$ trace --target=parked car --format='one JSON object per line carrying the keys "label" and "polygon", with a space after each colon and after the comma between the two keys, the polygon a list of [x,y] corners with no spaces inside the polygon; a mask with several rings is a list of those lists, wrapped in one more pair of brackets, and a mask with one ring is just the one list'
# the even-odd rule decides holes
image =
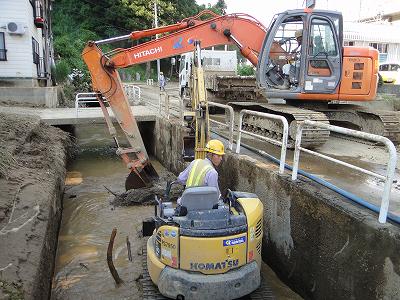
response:
{"label": "parked car", "polygon": [[379,66],[379,74],[381,75],[383,82],[400,84],[400,64],[396,63],[384,63]]}

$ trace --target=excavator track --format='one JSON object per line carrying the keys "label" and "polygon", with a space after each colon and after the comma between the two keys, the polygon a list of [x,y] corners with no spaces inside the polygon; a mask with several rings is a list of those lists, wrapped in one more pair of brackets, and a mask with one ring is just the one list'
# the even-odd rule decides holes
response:
{"label": "excavator track", "polygon": [[[143,270],[142,277],[139,281],[142,287],[143,294],[142,297],[143,300],[168,300],[169,298],[164,297],[159,291],[156,285],[151,280],[147,266],[147,238],[146,238],[142,247],[142,264]],[[274,300],[275,298],[272,290],[265,280],[261,280],[261,284],[259,288],[250,294],[241,298],[241,300]]]}
{"label": "excavator track", "polygon": [[156,285],[152,282],[147,266],[147,242],[148,238],[144,238],[144,243],[142,246],[142,266],[143,270],[142,277],[139,281],[142,287],[143,294],[142,297],[143,300],[168,300],[169,298],[164,297],[159,291]]}
{"label": "excavator track", "polygon": [[332,124],[346,127],[386,137],[396,144],[400,143],[400,120],[395,112],[379,110],[375,111],[357,105],[341,104],[330,104],[328,109],[321,111],[326,114]]}
{"label": "excavator track", "polygon": [[[283,116],[288,120],[289,126],[288,148],[294,148],[297,128],[297,123],[306,120],[311,120],[329,124],[329,120],[324,113],[314,111],[280,104],[267,104],[252,102],[232,102],[228,103],[233,107],[237,115],[241,109],[246,109],[269,113]],[[249,115],[245,115],[243,121],[242,128],[245,130],[268,137],[280,140],[282,138],[283,126],[280,121]],[[329,138],[330,133],[329,130],[309,126],[305,126],[303,130],[302,141],[302,146],[311,148],[320,146],[326,142]]]}

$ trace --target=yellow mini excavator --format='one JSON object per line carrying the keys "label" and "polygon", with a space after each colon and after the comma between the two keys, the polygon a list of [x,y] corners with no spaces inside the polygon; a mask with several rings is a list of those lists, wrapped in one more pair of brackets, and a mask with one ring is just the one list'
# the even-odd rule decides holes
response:
{"label": "yellow mini excavator", "polygon": [[[143,285],[144,299],[165,299],[152,288],[153,283],[157,286],[159,291],[163,296],[175,299],[235,299],[251,293],[260,286],[261,251],[263,231],[263,205],[256,195],[249,193],[228,191],[227,199],[221,200],[218,190],[213,187],[202,186],[186,188],[181,197],[180,206],[175,208],[168,198],[170,184],[167,188],[165,199],[157,199],[155,215],[150,222],[145,222],[143,228],[143,235],[151,235],[147,242],[146,252],[147,260],[146,264],[147,278],[152,280],[149,287],[149,281]],[[195,158],[204,158],[204,150],[208,137],[208,110],[202,70],[200,46],[196,44],[194,68],[192,70],[192,111],[185,114],[185,121],[196,123],[190,125],[194,132],[188,139],[192,137],[195,141],[186,143],[195,145]]]}

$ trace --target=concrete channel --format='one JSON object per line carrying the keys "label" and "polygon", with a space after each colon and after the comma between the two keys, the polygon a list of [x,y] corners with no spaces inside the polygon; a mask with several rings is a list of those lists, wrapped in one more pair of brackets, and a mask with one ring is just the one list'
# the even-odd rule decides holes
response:
{"label": "concrete channel", "polygon": [[[400,299],[400,227],[392,223],[380,224],[375,214],[304,178],[292,182],[289,175],[279,175],[277,165],[248,156],[228,153],[219,171],[222,190],[230,189],[256,193],[264,204],[264,236],[262,252],[263,259],[273,271],[262,270],[267,274],[276,273],[285,284],[304,299]],[[8,151],[16,156],[23,154],[26,162],[19,171],[0,178],[0,189],[2,196],[0,222],[1,227],[5,234],[0,235],[0,297],[9,297],[10,293],[28,299],[46,299],[50,297],[52,276],[54,271],[53,299],[71,299],[82,298],[117,299],[130,297],[130,290],[126,289],[121,295],[115,296],[112,292],[101,295],[99,287],[107,284],[100,280],[92,283],[96,285],[86,297],[80,297],[79,289],[73,294],[57,294],[57,289],[88,279],[88,269],[97,272],[107,268],[105,258],[104,265],[91,267],[91,263],[103,254],[98,249],[104,247],[109,235],[99,229],[102,239],[64,227],[57,238],[61,215],[66,165],[66,150],[65,134],[34,120],[21,131],[15,130],[13,138],[20,140]],[[178,122],[157,117],[154,122],[143,122],[141,128],[147,149],[162,166],[176,174],[184,168],[185,164],[181,159],[182,139],[183,132]],[[101,223],[95,216],[96,209],[104,210],[106,216],[122,214],[125,226],[121,230],[122,239],[128,234],[134,239],[140,218],[135,216],[136,211],[108,210],[106,192],[98,187],[107,182],[116,189],[120,188],[116,182],[125,182],[124,167],[118,168],[105,162],[100,171],[94,170],[87,188],[103,202],[89,202],[90,209],[87,213]],[[85,256],[75,257],[73,246],[66,255],[57,255],[58,266],[71,264],[72,270],[55,267],[57,240],[61,243],[69,239],[94,242],[96,249],[87,249]],[[127,267],[123,246],[118,245],[118,267],[128,279],[129,287],[137,286],[136,280],[140,273],[133,263]],[[65,204],[88,193],[79,189],[75,192],[72,188],[67,190],[63,198],[65,213],[76,214]],[[34,151],[36,138],[46,145],[39,153]],[[282,292],[282,299],[292,299],[299,297],[295,294]],[[47,163],[32,165],[31,161],[57,162],[57,166]],[[138,207],[140,217],[152,212]],[[42,132],[52,132],[55,142],[49,142],[49,136]],[[18,227],[32,217],[32,221],[15,232]],[[36,216],[35,209],[38,204],[41,208]],[[104,172],[113,175],[105,179]],[[57,282],[57,276],[65,280]],[[140,293],[131,296],[140,298]],[[116,289],[111,283],[110,290]],[[38,194],[32,198],[34,190]],[[141,245],[135,244],[136,250]]]}

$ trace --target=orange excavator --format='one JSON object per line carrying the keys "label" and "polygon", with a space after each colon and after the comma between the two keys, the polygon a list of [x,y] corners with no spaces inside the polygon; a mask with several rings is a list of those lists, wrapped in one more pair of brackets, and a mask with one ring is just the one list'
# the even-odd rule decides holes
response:
{"label": "orange excavator", "polygon": [[[377,91],[378,71],[378,51],[369,47],[343,47],[343,22],[341,12],[317,10],[310,8],[291,10],[275,15],[268,29],[254,18],[245,14],[231,14],[220,16],[208,11],[204,11],[193,17],[187,18],[176,24],[140,31],[134,31],[128,35],[88,43],[83,51],[82,56],[90,71],[94,91],[99,93],[99,100],[112,135],[118,145],[118,153],[126,163],[131,172],[126,183],[126,189],[141,187],[151,184],[151,178],[157,175],[149,160],[119,76],[117,70],[150,61],[178,55],[194,50],[195,41],[200,41],[202,49],[220,45],[236,45],[240,51],[257,69],[257,84],[267,98],[285,98],[286,104],[266,104],[243,102],[234,104],[240,108],[244,107],[282,115],[288,119],[290,126],[289,132],[293,142],[297,122],[307,119],[325,122],[350,123],[351,127],[374,133],[385,135],[397,141],[399,137],[399,121],[392,112],[374,112],[355,106],[343,106],[339,101],[363,102],[374,100]],[[267,135],[279,135],[283,132],[280,125],[267,120],[251,118],[244,120],[244,126],[248,129]],[[119,48],[104,54],[99,45],[130,39],[135,40],[154,36],[157,34],[164,34],[160,38],[149,41],[130,48]],[[311,127],[304,130],[303,146],[319,146],[329,138],[329,131]],[[132,148],[122,149],[119,145],[104,102],[107,101]]]}

